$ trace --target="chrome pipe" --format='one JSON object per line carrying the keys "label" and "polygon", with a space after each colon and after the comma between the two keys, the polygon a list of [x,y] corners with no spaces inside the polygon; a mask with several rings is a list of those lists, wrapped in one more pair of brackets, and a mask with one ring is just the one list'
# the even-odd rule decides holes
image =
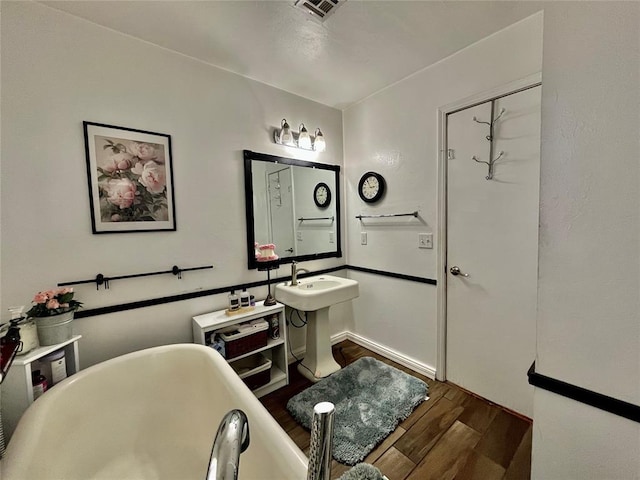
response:
{"label": "chrome pipe", "polygon": [[235,409],[228,412],[223,418],[218,428],[212,449],[206,480],[237,480],[239,468],[240,454],[248,448],[250,441],[248,420],[246,415],[242,410]]}
{"label": "chrome pipe", "polygon": [[311,427],[310,452],[309,455],[307,480],[330,480],[331,476],[331,467],[333,447],[333,439],[335,408],[334,404],[330,402],[322,402],[315,405],[313,415]]}

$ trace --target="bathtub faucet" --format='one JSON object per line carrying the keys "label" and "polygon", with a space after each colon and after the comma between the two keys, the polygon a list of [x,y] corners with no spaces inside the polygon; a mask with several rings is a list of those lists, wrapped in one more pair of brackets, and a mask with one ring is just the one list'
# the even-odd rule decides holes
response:
{"label": "bathtub faucet", "polygon": [[240,454],[248,448],[250,441],[248,420],[246,415],[242,410],[235,409],[228,412],[223,418],[218,428],[212,449],[206,480],[237,480],[239,467]]}
{"label": "bathtub faucet", "polygon": [[330,402],[319,402],[314,407],[311,427],[310,450],[308,460],[308,465],[307,480],[330,480],[331,476],[331,467],[333,451],[333,444],[335,405]]}

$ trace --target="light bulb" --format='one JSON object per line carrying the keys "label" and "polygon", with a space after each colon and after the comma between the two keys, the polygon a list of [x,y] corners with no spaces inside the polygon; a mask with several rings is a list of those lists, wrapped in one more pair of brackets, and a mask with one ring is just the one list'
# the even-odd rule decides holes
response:
{"label": "light bulb", "polygon": [[317,128],[315,134],[315,140],[313,146],[314,150],[318,152],[324,152],[326,148],[326,145],[324,137],[322,133],[319,128]]}
{"label": "light bulb", "polygon": [[311,148],[311,139],[309,134],[307,130],[304,125],[305,124],[301,124],[299,129],[298,146],[300,148],[310,150]]}
{"label": "light bulb", "polygon": [[291,146],[295,146],[293,135],[291,132],[290,127],[286,120],[287,119],[283,119],[281,123],[282,128],[280,133],[279,138],[281,144]]}

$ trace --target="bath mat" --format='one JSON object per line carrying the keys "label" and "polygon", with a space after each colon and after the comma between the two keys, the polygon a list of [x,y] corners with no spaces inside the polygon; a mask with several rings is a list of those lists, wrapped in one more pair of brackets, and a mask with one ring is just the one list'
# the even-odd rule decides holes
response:
{"label": "bath mat", "polygon": [[335,405],[333,457],[338,461],[347,465],[354,465],[359,462],[396,428],[399,422],[407,418],[417,405],[426,399],[428,388],[426,383],[397,369],[370,357],[363,357],[291,398],[287,404],[287,409],[304,428],[310,429],[314,406],[319,402],[328,401]]}
{"label": "bath mat", "polygon": [[379,469],[372,465],[365,463],[359,463],[346,472],[340,476],[338,480],[388,480],[386,476],[383,475]]}

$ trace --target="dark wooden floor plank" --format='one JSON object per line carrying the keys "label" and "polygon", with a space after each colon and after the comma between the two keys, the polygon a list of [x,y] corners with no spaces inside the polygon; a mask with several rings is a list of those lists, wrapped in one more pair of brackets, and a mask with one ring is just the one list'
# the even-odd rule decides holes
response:
{"label": "dark wooden floor plank", "polygon": [[[350,341],[345,341],[333,347],[334,357],[343,367],[365,356],[372,357],[423,380],[429,385],[430,399],[420,404],[407,419],[365,458],[364,462],[377,466],[390,480],[403,479],[417,480],[474,479],[491,480],[506,469],[503,480],[522,480],[530,478],[531,438],[531,427],[530,423],[454,385],[429,379]],[[260,399],[265,407],[305,454],[308,456],[310,433],[296,422],[285,408],[289,399],[313,384],[290,365],[290,384]],[[333,460],[331,479],[336,479],[350,468]],[[412,454],[417,461],[412,460],[406,453]]]}
{"label": "dark wooden floor plank", "polygon": [[342,464],[334,460],[332,460],[331,473],[331,480],[338,479],[338,478],[352,467]]}
{"label": "dark wooden floor plank", "polygon": [[407,431],[401,427],[397,427],[395,431],[393,432],[379,445],[363,460],[366,463],[374,464],[375,461],[387,451],[390,447],[394,445],[397,440]]}
{"label": "dark wooden floor plank", "polygon": [[429,410],[436,404],[438,399],[444,396],[448,392],[448,387],[443,383],[441,382],[429,381],[429,399],[423,402],[413,411],[411,415],[399,425],[406,430],[407,430]]}
{"label": "dark wooden floor plank", "polygon": [[474,447],[481,438],[481,434],[460,422],[455,421],[435,446],[431,449],[427,455],[417,466],[406,479],[411,480],[453,480],[461,469],[465,464]]}
{"label": "dark wooden floor plank", "polygon": [[298,424],[297,426],[288,432],[287,433],[300,449],[304,451],[309,448],[310,442],[310,434],[308,430]]}
{"label": "dark wooden floor plank", "polygon": [[391,446],[373,465],[376,467],[390,480],[404,480],[415,467],[415,463],[413,462],[401,453],[395,448]]}
{"label": "dark wooden floor plank", "polygon": [[470,427],[483,434],[488,428],[500,410],[499,408],[471,395],[466,395],[461,404],[464,409],[458,420]]}
{"label": "dark wooden floor plank", "polygon": [[530,424],[524,420],[501,409],[489,426],[485,434],[477,446],[476,451],[486,456],[494,461],[504,467],[508,467]]}
{"label": "dark wooden floor plank", "polygon": [[443,397],[436,401],[436,404],[424,415],[396,442],[395,447],[402,453],[417,464],[422,460],[455,421],[464,409]]}
{"label": "dark wooden floor plank", "polygon": [[474,451],[472,451],[469,455],[466,463],[456,476],[455,480],[501,480],[505,472],[504,468],[488,458]]}
{"label": "dark wooden floor plank", "polygon": [[505,473],[504,480],[528,480],[531,475],[531,461],[532,439],[532,428],[531,425],[525,433],[521,442],[510,464]]}

